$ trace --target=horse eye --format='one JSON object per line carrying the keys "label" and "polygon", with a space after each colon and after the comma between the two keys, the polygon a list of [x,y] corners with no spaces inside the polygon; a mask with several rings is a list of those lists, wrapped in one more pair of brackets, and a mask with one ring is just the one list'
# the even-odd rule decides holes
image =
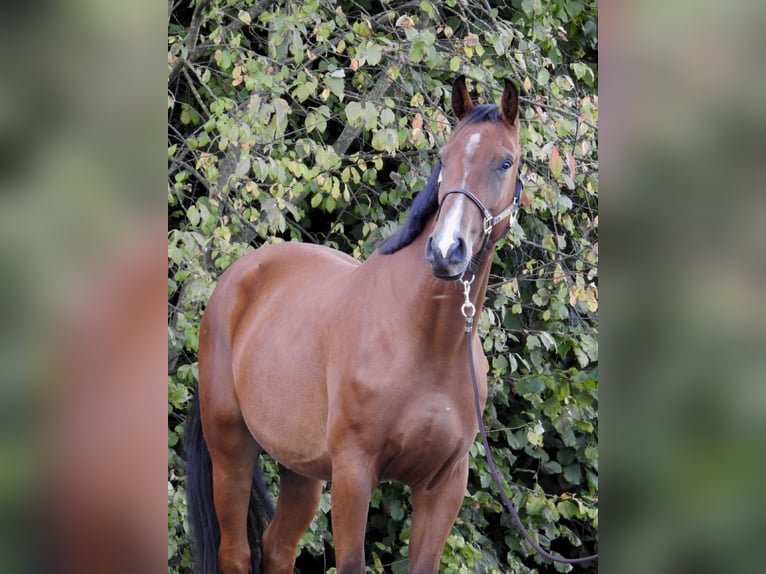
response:
{"label": "horse eye", "polygon": [[501,171],[505,171],[511,168],[513,164],[512,160],[507,159],[502,162],[500,169]]}

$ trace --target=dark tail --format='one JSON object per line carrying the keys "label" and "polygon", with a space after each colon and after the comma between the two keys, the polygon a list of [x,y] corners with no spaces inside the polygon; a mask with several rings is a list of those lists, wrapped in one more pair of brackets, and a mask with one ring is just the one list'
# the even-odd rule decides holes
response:
{"label": "dark tail", "polygon": [[[212,465],[208,449],[202,431],[198,396],[194,396],[185,424],[186,482],[186,491],[189,523],[191,528],[194,557],[194,571],[198,574],[218,574],[217,554],[220,541],[220,532],[214,508],[212,478]],[[273,502],[264,482],[260,465],[256,465],[250,497],[248,519],[248,536],[251,552],[252,574],[261,574],[261,537],[274,513]]]}

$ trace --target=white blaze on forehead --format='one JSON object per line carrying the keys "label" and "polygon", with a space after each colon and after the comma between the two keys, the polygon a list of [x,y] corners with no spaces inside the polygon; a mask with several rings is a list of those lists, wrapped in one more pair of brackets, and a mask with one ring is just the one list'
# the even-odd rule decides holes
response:
{"label": "white blaze on forehead", "polygon": [[465,149],[466,153],[466,162],[471,162],[473,154],[481,139],[481,133],[474,133],[470,137]]}
{"label": "white blaze on forehead", "polygon": [[463,180],[461,185],[465,187],[472,162],[474,153],[481,139],[481,133],[475,133],[471,135],[465,148],[465,158]]}
{"label": "white blaze on forehead", "polygon": [[453,243],[455,239],[459,234],[460,224],[462,218],[464,198],[462,195],[458,195],[455,200],[449,212],[444,215],[444,220],[437,233],[436,242],[438,249],[441,253],[446,259],[448,250]]}

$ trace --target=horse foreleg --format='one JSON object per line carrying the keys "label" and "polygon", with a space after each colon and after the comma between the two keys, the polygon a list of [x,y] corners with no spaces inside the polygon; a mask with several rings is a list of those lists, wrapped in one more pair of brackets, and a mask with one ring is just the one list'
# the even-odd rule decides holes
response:
{"label": "horse foreleg", "polygon": [[371,495],[377,483],[376,478],[370,475],[369,466],[359,462],[367,458],[349,456],[347,465],[333,459],[332,492],[332,522],[337,571],[338,574],[365,574],[364,538]]}
{"label": "horse foreleg", "polygon": [[468,458],[457,465],[445,482],[430,490],[423,488],[413,490],[413,516],[410,538],[409,561],[409,574],[437,574],[443,549],[452,527],[461,507],[465,494],[468,472]]}
{"label": "horse foreleg", "polygon": [[323,482],[319,480],[307,478],[297,474],[280,465],[280,488],[275,514],[263,537],[263,558],[264,574],[292,574],[296,556],[296,550],[302,534],[308,527],[317,509],[321,495]]}

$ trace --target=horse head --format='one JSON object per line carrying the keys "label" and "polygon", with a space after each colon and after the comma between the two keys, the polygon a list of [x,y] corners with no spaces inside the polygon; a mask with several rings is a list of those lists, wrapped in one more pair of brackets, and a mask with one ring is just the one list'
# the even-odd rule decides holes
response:
{"label": "horse head", "polygon": [[512,81],[506,80],[499,107],[485,104],[474,106],[465,84],[465,79],[462,75],[454,83],[452,89],[452,110],[461,122],[439,154],[441,163],[438,197],[438,210],[435,225],[426,243],[425,258],[431,265],[433,274],[439,279],[456,280],[477,265],[476,259],[481,257],[486,247],[498,239],[506,229],[497,227],[498,222],[514,213],[518,196],[516,192],[520,161],[518,92]]}

